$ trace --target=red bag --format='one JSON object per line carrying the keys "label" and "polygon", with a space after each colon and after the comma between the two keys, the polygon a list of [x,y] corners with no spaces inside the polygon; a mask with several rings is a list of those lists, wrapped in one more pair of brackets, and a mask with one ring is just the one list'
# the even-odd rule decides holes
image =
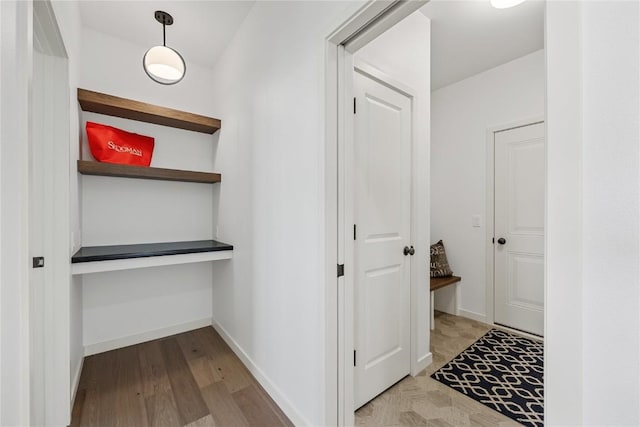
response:
{"label": "red bag", "polygon": [[109,126],[87,121],[86,126],[86,130],[90,149],[93,156],[97,161],[102,162],[123,164],[141,166],[150,166],[154,146],[154,138],[129,132]]}

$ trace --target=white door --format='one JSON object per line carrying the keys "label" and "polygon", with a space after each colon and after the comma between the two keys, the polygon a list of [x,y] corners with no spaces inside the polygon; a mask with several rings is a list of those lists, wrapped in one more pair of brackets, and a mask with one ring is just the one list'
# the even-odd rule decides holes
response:
{"label": "white door", "polygon": [[495,323],[543,336],[544,320],[544,228],[545,184],[545,123],[538,123],[495,133],[495,234],[494,255],[495,299],[494,309]]}
{"label": "white door", "polygon": [[356,220],[355,237],[355,309],[354,396],[356,409],[361,406],[410,373],[410,256],[404,254],[404,247],[410,247],[411,125],[411,98],[360,73],[354,72],[354,90],[357,108],[354,133],[355,147],[355,160],[354,179],[355,185],[354,212]]}
{"label": "white door", "polygon": [[[33,69],[31,111],[31,127],[32,135],[30,147],[29,208],[29,254],[31,258],[43,256],[50,259],[45,252],[46,215],[45,194],[45,169],[51,163],[45,161],[45,150],[48,146],[41,142],[46,138],[44,131],[48,119],[45,107],[45,92],[46,86],[42,78],[45,74],[45,55],[34,50],[33,57]],[[31,268],[30,273],[30,328],[31,332],[30,347],[30,367],[31,421],[33,425],[45,425],[45,350],[44,346],[45,336],[45,320],[44,311],[46,306],[44,301],[46,286],[52,283],[46,283],[47,276],[43,268]]]}

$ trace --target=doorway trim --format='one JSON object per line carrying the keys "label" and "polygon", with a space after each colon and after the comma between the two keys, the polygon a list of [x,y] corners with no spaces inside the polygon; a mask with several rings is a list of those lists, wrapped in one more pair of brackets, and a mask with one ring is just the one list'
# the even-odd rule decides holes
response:
{"label": "doorway trim", "polygon": [[[42,407],[30,407],[33,420],[42,420],[48,425],[66,425],[70,423],[71,404],[70,329],[69,311],[70,297],[70,186],[70,111],[68,57],[52,5],[50,0],[33,1],[33,55],[41,53],[47,73],[38,72],[32,68],[30,74],[32,80],[39,79],[44,89],[43,100],[50,109],[51,117],[40,124],[33,122],[34,96],[29,96],[29,150],[42,150],[45,156],[44,161],[48,163],[43,171],[46,188],[42,189],[44,196],[45,231],[43,237],[43,248],[46,255],[44,288],[41,292],[45,309],[39,318],[37,313],[30,313],[30,318],[43,321],[42,337],[34,335],[35,324],[30,326],[29,335],[37,339],[43,339],[44,360],[36,360],[37,354],[31,353],[31,363],[41,363],[43,378],[30,378],[31,384],[39,384],[42,389]],[[48,139],[40,141],[35,140],[42,134],[35,131],[39,125]]]}
{"label": "doorway trim", "polygon": [[[495,224],[494,220],[495,186],[495,133],[529,125],[540,123],[545,121],[545,116],[543,112],[526,118],[488,127],[486,131],[486,214],[486,269],[486,315],[484,319],[478,317],[476,320],[495,326],[494,305],[495,290],[494,273],[494,244],[491,240],[494,238]],[[540,338],[531,334],[531,337]],[[517,333],[524,334],[521,330]],[[502,326],[499,327],[509,329]]]}
{"label": "doorway trim", "polygon": [[[349,124],[354,119],[347,114],[353,109],[353,93],[350,80],[354,70],[352,53],[426,4],[428,0],[411,1],[403,0],[387,1],[375,0],[367,3],[341,24],[326,38],[325,49],[325,125],[326,136],[325,153],[325,258],[326,262],[325,325],[325,398],[325,417],[327,425],[354,425],[353,372],[352,365],[353,345],[353,281],[347,279],[354,273],[350,270],[353,262],[348,260],[346,244],[350,233],[346,226],[345,215],[347,163],[345,162],[346,142],[353,136]],[[416,364],[412,347],[412,374],[417,373],[431,362],[430,351]],[[412,265],[412,305],[415,299],[414,285],[417,289],[419,279],[413,272],[415,261]],[[345,275],[340,277],[336,273],[336,265],[345,265]],[[413,326],[416,315],[412,312],[412,343],[416,332]],[[421,186],[412,185],[412,196]],[[412,206],[412,215],[415,219],[415,211]],[[425,300],[428,307],[428,294]],[[412,235],[414,229],[412,218]],[[429,327],[427,318],[427,332]]]}

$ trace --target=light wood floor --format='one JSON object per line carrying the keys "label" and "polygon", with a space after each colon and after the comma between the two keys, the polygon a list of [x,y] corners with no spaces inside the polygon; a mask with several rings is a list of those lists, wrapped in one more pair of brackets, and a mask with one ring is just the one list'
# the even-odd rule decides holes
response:
{"label": "light wood floor", "polygon": [[361,408],[356,413],[356,424],[363,426],[432,426],[437,427],[498,426],[502,427],[513,426],[520,426],[520,424],[496,412],[468,397],[430,378],[431,374],[436,371],[487,332],[490,326],[472,320],[443,313],[435,312],[435,328],[431,333],[431,349],[433,356],[433,363],[416,377],[407,377]]}
{"label": "light wood floor", "polygon": [[72,416],[72,426],[164,426],[168,427],[243,426],[291,426],[292,424],[257,382],[213,328],[209,327],[88,357],[85,360]]}

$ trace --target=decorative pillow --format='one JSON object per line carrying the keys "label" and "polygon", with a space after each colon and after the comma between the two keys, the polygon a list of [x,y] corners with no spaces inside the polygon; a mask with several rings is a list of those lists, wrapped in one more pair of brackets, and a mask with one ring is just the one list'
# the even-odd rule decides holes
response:
{"label": "decorative pillow", "polygon": [[431,245],[430,250],[430,275],[432,278],[439,277],[445,277],[452,276],[453,274],[448,262],[443,242],[440,240],[435,244]]}

